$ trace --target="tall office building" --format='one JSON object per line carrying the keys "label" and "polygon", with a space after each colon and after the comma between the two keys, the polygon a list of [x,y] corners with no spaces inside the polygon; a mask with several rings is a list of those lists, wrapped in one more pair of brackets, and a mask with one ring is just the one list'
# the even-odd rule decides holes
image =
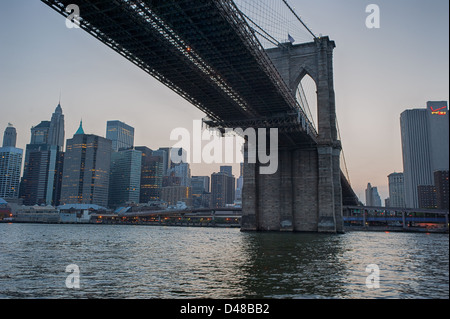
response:
{"label": "tall office building", "polygon": [[210,190],[210,177],[208,176],[192,176],[191,180],[192,190],[193,195],[201,195],[206,192],[207,194]]}
{"label": "tall office building", "polygon": [[436,171],[434,174],[437,202],[437,208],[441,210],[449,210],[449,171],[447,170],[445,171]]}
{"label": "tall office building", "polygon": [[48,139],[51,121],[43,121],[39,124],[31,128],[31,139],[30,144],[35,145],[41,145],[48,144]]}
{"label": "tall office building", "polygon": [[24,205],[49,205],[58,206],[59,204],[61,182],[62,176],[62,172],[64,161],[64,153],[59,151],[57,145],[39,144],[28,144],[26,148],[26,152],[24,168],[24,173],[21,188],[21,197],[24,201]]}
{"label": "tall office building", "polygon": [[16,129],[14,128],[12,124],[9,123],[4,133],[3,142],[3,147],[16,147],[17,135]]}
{"label": "tall office building", "polygon": [[437,207],[437,200],[436,187],[433,185],[420,185],[417,187],[418,191],[418,204],[420,209],[436,209]]}
{"label": "tall office building", "polygon": [[371,207],[381,207],[382,205],[381,199],[379,194],[378,191],[377,187],[371,187],[373,186],[369,183],[365,192],[366,200],[366,206]]}
{"label": "tall office building", "polygon": [[232,172],[232,166],[221,166],[220,168],[220,172],[223,173],[225,173],[231,176],[233,175]]}
{"label": "tall office building", "polygon": [[81,124],[80,127],[72,139],[67,140],[62,183],[61,200],[61,204],[92,204],[107,207],[108,203],[110,172],[112,145],[112,141],[99,136],[85,134]]}
{"label": "tall office building", "polygon": [[434,185],[434,172],[440,170],[449,170],[449,123],[447,102],[427,102],[427,109],[416,109],[404,111],[401,115],[401,130],[404,172],[405,194],[405,199],[406,207],[411,208],[419,208],[418,186],[430,186]]}
{"label": "tall office building", "polygon": [[243,163],[241,163],[240,166],[240,175],[236,182],[236,191],[235,200],[239,202],[242,202],[242,198],[243,182]]}
{"label": "tall office building", "polygon": [[[139,203],[147,203],[155,201],[159,201],[161,198],[161,192],[163,185],[163,174],[164,160],[162,156],[155,155],[155,152],[147,147],[136,147],[135,149],[141,152],[142,158],[140,172],[141,170],[140,196]],[[157,154],[162,154],[158,152]]]}
{"label": "tall office building", "polygon": [[234,204],[235,194],[235,176],[222,172],[217,173],[213,173],[211,176],[211,190],[212,196],[211,200],[212,207],[216,208],[220,208],[225,207],[228,205]]}
{"label": "tall office building", "polygon": [[204,207],[206,208],[210,206],[210,176],[192,176],[191,181],[192,191],[193,205],[195,208]]}
{"label": "tall office building", "polygon": [[405,208],[404,187],[404,174],[402,173],[393,173],[388,176],[389,186],[389,205],[390,207],[401,208]]}
{"label": "tall office building", "polygon": [[162,175],[166,177],[169,166],[169,154],[170,150],[167,148],[161,148],[153,152],[153,156],[158,156],[161,158],[162,162]]}
{"label": "tall office building", "polygon": [[54,112],[50,121],[43,121],[38,125],[31,128],[31,141],[26,147],[26,151],[24,169],[24,173],[21,185],[20,197],[24,200],[24,205],[49,205],[58,206],[60,198],[62,175],[64,160],[63,145],[64,147],[64,116],[62,113],[61,105],[58,105]]}
{"label": "tall office building", "polygon": [[63,112],[60,104],[59,103],[53,114],[50,123],[48,134],[48,140],[47,144],[54,145],[58,147],[58,151],[64,151],[65,131],[65,125]]}
{"label": "tall office building", "polygon": [[168,170],[168,176],[175,176],[175,177],[180,179],[180,186],[184,186],[189,187],[191,186],[191,173],[190,164],[188,163],[181,163],[179,164],[173,165],[171,169]]}
{"label": "tall office building", "polygon": [[17,134],[15,128],[11,125],[9,125],[4,134],[3,145],[0,149],[0,198],[9,199],[16,199],[19,195],[19,190],[21,170],[22,166],[23,150],[15,147]]}
{"label": "tall office building", "polygon": [[134,203],[138,204],[140,199],[141,175],[142,152],[132,149],[127,150],[122,150],[117,152],[113,152],[111,156],[111,163],[109,189],[109,207],[114,208],[130,203]]}
{"label": "tall office building", "polygon": [[129,149],[133,148],[134,144],[134,137],[135,129],[127,124],[120,121],[107,121],[107,129],[106,138],[112,140],[112,147],[114,151],[117,151],[125,149]]}

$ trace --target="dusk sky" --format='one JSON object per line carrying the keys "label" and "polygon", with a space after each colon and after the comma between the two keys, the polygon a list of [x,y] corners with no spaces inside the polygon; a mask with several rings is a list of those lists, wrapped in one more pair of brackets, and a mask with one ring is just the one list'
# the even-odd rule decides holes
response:
{"label": "dusk sky", "polygon": [[[403,171],[400,132],[400,114],[406,109],[426,107],[426,101],[449,101],[449,0],[289,0],[316,34],[328,35],[336,44],[334,67],[337,111],[345,154],[352,184],[360,199],[364,201],[364,191],[368,182],[379,188],[382,201],[388,196],[387,177],[390,173]],[[66,28],[64,18],[38,0],[0,0],[0,131],[1,135],[10,121],[18,131],[18,147],[25,148],[30,141],[30,128],[51,117],[59,101],[60,92],[66,127],[66,139],[72,137],[83,118],[85,133],[105,136],[107,120],[121,120],[136,128],[135,145],[154,149],[175,145],[170,139],[171,130],[179,127],[191,129],[193,120],[203,119],[203,113],[118,54],[82,30]],[[366,28],[366,6],[373,3],[381,9],[381,29]],[[193,165],[192,175],[208,175],[218,168]],[[233,174],[240,175],[236,164]]]}

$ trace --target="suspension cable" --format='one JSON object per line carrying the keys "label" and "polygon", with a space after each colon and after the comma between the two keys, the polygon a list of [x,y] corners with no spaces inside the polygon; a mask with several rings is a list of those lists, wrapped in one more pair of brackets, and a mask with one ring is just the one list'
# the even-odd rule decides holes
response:
{"label": "suspension cable", "polygon": [[294,15],[299,21],[314,38],[315,39],[317,39],[316,35],[312,32],[309,28],[296,13],[292,7],[288,4],[287,0],[283,0],[284,3]]}
{"label": "suspension cable", "polygon": [[[346,161],[345,152],[344,154],[344,149],[342,146],[342,154],[344,167],[346,176],[350,186],[351,186],[351,182]],[[342,140],[341,135],[339,124],[339,122],[337,118],[336,119],[336,123],[337,127],[338,135],[339,140]]]}

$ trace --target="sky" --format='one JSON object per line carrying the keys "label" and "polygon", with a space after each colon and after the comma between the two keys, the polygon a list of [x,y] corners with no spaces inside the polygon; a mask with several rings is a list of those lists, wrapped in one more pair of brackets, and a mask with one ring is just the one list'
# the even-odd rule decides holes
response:
{"label": "sky", "polygon": [[[289,2],[315,33],[329,36],[335,42],[334,69],[337,113],[345,156],[353,188],[363,202],[367,183],[377,186],[383,200],[388,197],[388,177],[390,173],[403,171],[400,129],[400,115],[405,109],[424,108],[427,101],[449,101],[449,0],[290,0]],[[60,99],[65,117],[66,138],[72,138],[82,118],[85,133],[105,136],[107,120],[122,120],[136,129],[135,145],[155,149],[174,145],[169,136],[174,128],[192,128],[193,121],[202,119],[205,115],[169,89],[81,29],[67,29],[64,18],[38,0],[0,0],[0,132],[4,131],[10,121],[18,131],[18,147],[25,148],[30,139],[30,129],[44,120],[49,120]],[[380,9],[380,29],[366,28],[366,6],[376,3]],[[192,175],[209,175],[220,166],[192,165]],[[239,175],[239,165],[234,165],[234,174]]]}

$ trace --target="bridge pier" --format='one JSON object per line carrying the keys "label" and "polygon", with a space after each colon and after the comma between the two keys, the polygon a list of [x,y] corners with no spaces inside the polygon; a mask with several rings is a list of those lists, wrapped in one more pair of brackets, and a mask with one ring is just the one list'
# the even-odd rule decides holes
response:
{"label": "bridge pier", "polygon": [[279,151],[279,164],[278,171],[271,175],[262,175],[259,171],[259,164],[253,164],[246,161],[244,165],[244,171],[242,231],[274,231],[335,233],[344,231],[341,188],[341,181],[339,161],[340,150],[332,147],[325,147],[319,146],[309,148],[283,149]]}
{"label": "bridge pier", "polygon": [[[333,73],[333,51],[336,44],[327,37],[317,38],[314,42],[297,45],[288,44],[266,51],[276,68],[294,96],[304,76],[309,75],[315,81],[317,88],[318,122],[318,143],[314,145],[296,145],[280,150],[278,154],[279,164],[278,171],[272,175],[259,175],[259,164],[249,164],[248,145],[244,151],[245,162],[244,169],[243,207],[242,231],[290,231],[336,233],[344,232],[343,207],[340,160],[342,147],[338,138]],[[280,137],[279,145],[289,145]],[[285,135],[283,139],[290,139]]]}

